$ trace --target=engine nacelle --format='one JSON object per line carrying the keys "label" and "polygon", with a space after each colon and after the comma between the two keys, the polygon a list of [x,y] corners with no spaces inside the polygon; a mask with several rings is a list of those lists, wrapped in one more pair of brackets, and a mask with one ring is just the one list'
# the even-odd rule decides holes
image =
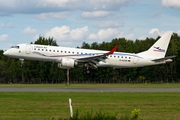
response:
{"label": "engine nacelle", "polygon": [[78,66],[78,62],[77,62],[73,59],[66,58],[62,58],[60,61],[60,63],[58,63],[58,67],[61,68],[68,69],[73,68]]}

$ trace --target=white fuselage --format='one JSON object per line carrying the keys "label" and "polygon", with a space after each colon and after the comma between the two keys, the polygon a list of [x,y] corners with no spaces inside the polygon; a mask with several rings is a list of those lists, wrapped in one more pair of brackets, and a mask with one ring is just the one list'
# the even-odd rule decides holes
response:
{"label": "white fuselage", "polygon": [[[101,55],[108,52],[108,51],[95,50],[87,49],[73,48],[63,47],[49,46],[45,45],[25,44],[19,44],[17,48],[12,48],[4,52],[4,55],[15,58],[24,59],[41,61],[58,62],[61,60],[59,59],[66,58],[73,59],[75,60],[79,58],[83,58],[91,56]],[[141,55],[129,53],[117,52],[112,53],[114,54],[109,55],[107,59],[104,60],[106,61],[100,61],[98,65],[97,63],[97,67],[105,67],[122,68],[139,67],[151,65],[155,65],[165,63],[165,60],[157,62],[152,61],[152,59],[156,59],[151,56],[149,56]]]}

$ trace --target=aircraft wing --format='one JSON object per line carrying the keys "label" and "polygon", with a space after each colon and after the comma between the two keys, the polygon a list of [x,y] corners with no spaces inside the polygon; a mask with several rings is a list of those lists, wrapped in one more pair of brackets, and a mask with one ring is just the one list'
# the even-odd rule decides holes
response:
{"label": "aircraft wing", "polygon": [[167,57],[155,59],[151,60],[154,61],[158,61],[170,59],[175,57],[177,56],[169,56]]}
{"label": "aircraft wing", "polygon": [[114,53],[115,50],[117,49],[118,45],[109,52],[105,53],[101,55],[96,55],[82,58],[75,59],[79,62],[91,62],[92,64],[92,62],[96,64],[98,64],[100,61],[105,62],[105,59],[107,59],[107,56]]}

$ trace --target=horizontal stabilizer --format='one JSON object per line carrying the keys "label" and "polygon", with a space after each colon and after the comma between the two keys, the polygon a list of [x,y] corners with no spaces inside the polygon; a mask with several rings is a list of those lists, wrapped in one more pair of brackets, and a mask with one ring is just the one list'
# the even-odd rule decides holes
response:
{"label": "horizontal stabilizer", "polygon": [[177,57],[175,56],[169,56],[167,57],[155,59],[151,60],[154,61],[158,61],[165,60]]}

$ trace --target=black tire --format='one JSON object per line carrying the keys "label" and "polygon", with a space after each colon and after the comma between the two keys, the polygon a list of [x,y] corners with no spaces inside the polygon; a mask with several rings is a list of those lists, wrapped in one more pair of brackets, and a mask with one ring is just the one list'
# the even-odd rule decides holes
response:
{"label": "black tire", "polygon": [[86,70],[84,70],[83,73],[85,76],[87,74]]}

